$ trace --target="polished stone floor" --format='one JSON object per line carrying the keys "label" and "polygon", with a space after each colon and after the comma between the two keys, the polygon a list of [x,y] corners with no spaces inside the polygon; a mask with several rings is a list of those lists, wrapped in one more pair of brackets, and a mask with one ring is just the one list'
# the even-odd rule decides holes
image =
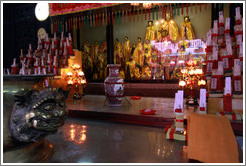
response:
{"label": "polished stone floor", "polygon": [[[92,111],[101,112],[118,113],[125,114],[138,115],[140,114],[139,110],[145,109],[150,108],[148,109],[153,109],[157,111],[155,115],[150,116],[157,117],[174,118],[173,110],[174,108],[174,98],[152,97],[143,97],[139,100],[133,100],[128,96],[122,100],[122,106],[118,107],[109,107],[107,101],[105,104],[105,98],[107,98],[103,95],[85,95],[87,96],[83,96],[81,100],[74,100],[70,98],[66,100],[67,108],[70,110]],[[188,106],[184,103],[184,118],[188,118],[186,117],[191,113],[196,111],[197,110],[197,106]],[[127,101],[131,102],[131,107]]]}
{"label": "polished stone floor", "polygon": [[50,135],[45,138],[54,145],[55,155],[48,161],[51,163],[173,163],[188,162],[186,152],[183,151],[183,147],[187,143],[180,141],[174,141],[166,140],[164,130],[163,128],[159,128],[124,124],[99,121],[86,120],[75,118],[67,118],[65,125],[58,130],[57,134]]}

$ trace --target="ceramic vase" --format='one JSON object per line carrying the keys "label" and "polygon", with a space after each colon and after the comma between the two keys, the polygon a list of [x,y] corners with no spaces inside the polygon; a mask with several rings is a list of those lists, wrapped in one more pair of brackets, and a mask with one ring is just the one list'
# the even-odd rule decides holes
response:
{"label": "ceramic vase", "polygon": [[120,65],[118,64],[109,64],[107,66],[109,70],[109,76],[105,79],[104,84],[105,91],[105,95],[107,98],[107,99],[109,106],[121,106],[121,104],[124,94],[124,82],[123,78],[119,76],[119,71]]}

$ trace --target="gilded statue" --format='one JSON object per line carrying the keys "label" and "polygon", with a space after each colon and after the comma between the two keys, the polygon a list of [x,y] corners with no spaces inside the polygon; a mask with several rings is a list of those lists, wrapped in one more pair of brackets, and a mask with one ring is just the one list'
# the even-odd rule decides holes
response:
{"label": "gilded statue", "polygon": [[96,40],[92,46],[91,53],[91,57],[94,62],[96,61],[98,54],[100,46],[99,45],[97,41]]}
{"label": "gilded statue", "polygon": [[179,38],[179,32],[177,23],[174,21],[175,20],[171,18],[170,13],[166,13],[166,18],[162,24],[160,26],[158,32],[158,41],[161,37],[161,31],[163,30],[167,30],[168,33],[171,40],[175,42],[178,42]]}
{"label": "gilded statue", "polygon": [[151,41],[156,40],[156,33],[155,28],[153,24],[153,21],[148,21],[148,26],[146,30],[145,40],[147,40]]}
{"label": "gilded statue", "polygon": [[122,48],[122,44],[120,43],[118,39],[117,38],[114,46],[114,64],[121,64],[122,66],[123,61]]}
{"label": "gilded statue", "polygon": [[144,56],[143,58],[144,50],[143,45],[140,37],[138,37],[138,41],[136,45],[136,47],[133,53],[133,59],[141,66],[143,66]]}
{"label": "gilded statue", "polygon": [[195,35],[192,25],[190,21],[189,16],[185,16],[184,19],[184,21],[181,25],[181,34],[180,32],[181,36],[181,39],[184,40],[194,40],[196,38]]}
{"label": "gilded statue", "polygon": [[150,66],[150,62],[153,60],[151,60],[152,58],[151,51],[152,53],[151,49],[151,45],[149,40],[146,40],[144,44],[144,64],[148,64],[146,65]]}
{"label": "gilded statue", "polygon": [[128,60],[130,56],[131,49],[130,45],[130,41],[129,41],[128,37],[125,37],[125,40],[123,44],[123,55],[125,59],[125,61],[129,61]]}

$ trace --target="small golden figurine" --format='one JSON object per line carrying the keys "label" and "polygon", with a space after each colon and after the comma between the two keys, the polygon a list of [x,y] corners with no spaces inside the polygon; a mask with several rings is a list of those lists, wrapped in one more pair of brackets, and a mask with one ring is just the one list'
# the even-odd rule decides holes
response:
{"label": "small golden figurine", "polygon": [[148,21],[148,26],[146,30],[145,40],[147,40],[151,41],[156,40],[156,33],[155,28],[153,24],[153,21]]}
{"label": "small golden figurine", "polygon": [[114,64],[121,64],[121,66],[123,62],[121,61],[123,61],[122,50],[122,46],[118,39],[117,38],[114,46]]}
{"label": "small golden figurine", "polygon": [[180,32],[181,36],[181,39],[184,40],[194,40],[196,38],[195,35],[192,25],[190,21],[189,16],[185,16],[184,19],[184,21],[181,25],[181,34]]}
{"label": "small golden figurine", "polygon": [[133,57],[136,62],[141,66],[143,66],[143,62],[144,58],[143,53],[144,55],[143,43],[142,45],[141,37],[138,37],[138,41],[135,49],[133,53]]}
{"label": "small golden figurine", "polygon": [[130,42],[127,36],[126,38],[125,36],[125,40],[123,44],[123,55],[125,59],[126,63],[127,62],[130,56],[131,49],[130,44]]}

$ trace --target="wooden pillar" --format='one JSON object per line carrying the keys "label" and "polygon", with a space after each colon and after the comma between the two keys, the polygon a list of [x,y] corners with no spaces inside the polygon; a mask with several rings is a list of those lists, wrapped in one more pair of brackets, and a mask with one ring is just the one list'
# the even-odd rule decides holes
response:
{"label": "wooden pillar", "polygon": [[108,21],[108,23],[106,28],[106,32],[107,48],[107,64],[113,64],[114,62],[114,50],[113,35],[113,29],[112,18],[113,16],[111,15],[112,13],[112,7],[109,7],[107,8],[108,12],[107,10],[108,14],[107,12],[108,16],[110,13],[110,19],[111,20],[107,19]]}

